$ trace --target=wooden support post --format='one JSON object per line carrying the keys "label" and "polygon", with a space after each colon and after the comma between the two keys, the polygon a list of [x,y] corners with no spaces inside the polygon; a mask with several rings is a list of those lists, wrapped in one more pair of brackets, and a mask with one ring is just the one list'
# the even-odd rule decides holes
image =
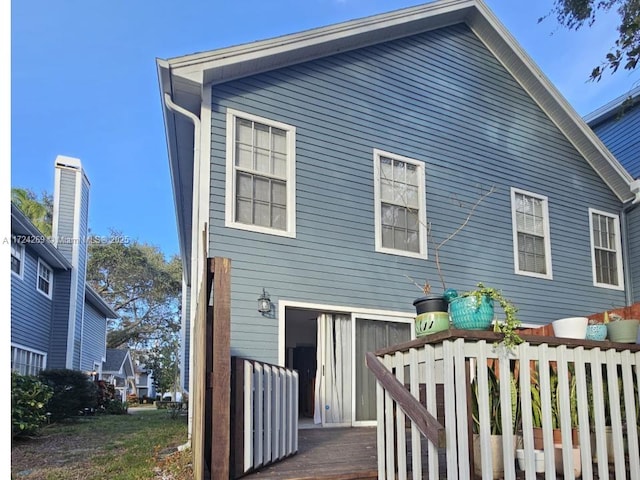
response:
{"label": "wooden support post", "polygon": [[211,480],[228,480],[230,473],[230,388],[231,384],[230,365],[230,336],[231,302],[230,297],[231,261],[227,258],[216,257],[210,260],[209,267],[209,272],[213,274],[213,306],[209,309],[212,316],[212,336],[211,340],[212,354],[212,401],[210,406],[212,414]]}

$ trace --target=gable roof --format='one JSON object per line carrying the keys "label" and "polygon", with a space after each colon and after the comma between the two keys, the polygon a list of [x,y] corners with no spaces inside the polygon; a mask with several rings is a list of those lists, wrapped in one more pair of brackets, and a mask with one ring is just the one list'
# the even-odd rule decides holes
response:
{"label": "gable roof", "polygon": [[469,27],[520,84],[594,169],[622,202],[635,198],[630,188],[633,179],[580,117],[495,16],[481,0],[438,0],[427,4],[265,40],[163,60],[158,58],[157,64],[181,249],[187,279],[190,266],[192,204],[194,162],[198,164],[199,146],[194,140],[199,141],[198,121],[207,85],[212,85],[279,68],[445,27],[463,22]]}
{"label": "gable roof", "polygon": [[118,315],[102,298],[89,284],[85,284],[85,300],[93,306],[103,315],[107,318],[113,319],[118,318]]}
{"label": "gable roof", "polygon": [[103,373],[123,373],[129,376],[133,376],[134,372],[133,363],[128,349],[106,349],[106,358],[103,364]]}

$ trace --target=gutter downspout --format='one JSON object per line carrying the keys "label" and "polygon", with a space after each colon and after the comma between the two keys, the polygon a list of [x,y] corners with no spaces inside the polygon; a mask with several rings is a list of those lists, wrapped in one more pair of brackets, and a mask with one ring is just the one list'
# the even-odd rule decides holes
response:
{"label": "gutter downspout", "polygon": [[632,296],[634,287],[632,284],[630,260],[629,255],[629,236],[627,222],[628,213],[637,207],[640,203],[640,179],[635,179],[630,186],[631,191],[635,194],[635,198],[629,203],[622,206],[620,215],[621,219],[621,236],[623,244],[623,252],[628,252],[623,256],[624,262],[624,279],[626,288],[625,289],[625,301],[626,305],[631,305],[633,300]]}
{"label": "gutter downspout", "polygon": [[[194,188],[193,197],[195,199],[196,181],[199,177],[200,155],[200,117],[173,102],[171,94],[164,92],[164,101],[167,108],[173,112],[181,115],[193,123],[194,127],[194,137],[193,158],[194,170],[193,184]],[[191,443],[193,416],[192,396],[193,388],[193,372],[192,365],[189,365],[190,368],[189,383],[188,434],[188,438],[186,443],[178,447],[179,452],[191,447]],[[197,230],[193,228],[194,223],[193,218],[199,218],[199,211],[197,211],[199,204],[192,200],[194,208],[192,214],[192,254],[191,285],[197,287],[198,269],[197,267],[200,262],[196,262],[196,269],[193,268],[193,254],[194,246],[198,249],[198,239]],[[193,342],[194,340],[192,332],[193,326],[193,309],[190,304],[189,309],[189,328],[190,332],[189,339],[189,362],[193,357]],[[199,223],[195,221],[195,226]],[[194,275],[196,279],[194,283]]]}

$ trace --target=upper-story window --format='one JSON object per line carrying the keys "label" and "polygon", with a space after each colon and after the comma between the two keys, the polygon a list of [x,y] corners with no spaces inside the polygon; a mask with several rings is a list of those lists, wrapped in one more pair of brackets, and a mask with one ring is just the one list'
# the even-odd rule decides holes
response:
{"label": "upper-story window", "polygon": [[24,246],[12,240],[11,245],[11,269],[12,273],[22,278],[23,274],[24,256]]}
{"label": "upper-story window", "polygon": [[427,258],[426,240],[425,173],[423,162],[403,157],[374,149],[374,178],[375,214],[375,245],[376,251],[419,258]]}
{"label": "upper-story window", "polygon": [[38,261],[37,283],[36,285],[36,289],[46,296],[50,298],[52,297],[52,293],[53,273],[52,269],[40,259]]}
{"label": "upper-story window", "polygon": [[231,227],[291,237],[295,237],[295,127],[252,115],[227,109],[227,159],[226,192],[226,225]]}
{"label": "upper-story window", "polygon": [[624,289],[621,247],[620,225],[618,215],[611,214],[599,211],[593,209],[589,209],[590,221],[592,261],[593,281],[595,286],[617,289]]}
{"label": "upper-story window", "polygon": [[514,254],[515,273],[548,279],[552,279],[552,271],[550,237],[548,206],[547,197],[516,189],[511,187],[512,222]]}

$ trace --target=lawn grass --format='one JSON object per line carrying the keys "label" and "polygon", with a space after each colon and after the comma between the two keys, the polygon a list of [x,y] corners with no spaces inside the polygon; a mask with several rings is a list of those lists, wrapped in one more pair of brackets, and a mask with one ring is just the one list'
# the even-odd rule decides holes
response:
{"label": "lawn grass", "polygon": [[187,442],[187,417],[182,415],[172,419],[167,411],[146,408],[126,415],[102,415],[91,417],[82,417],[43,428],[37,436],[13,441],[11,452],[11,478],[23,480],[66,480],[70,479],[93,480],[143,480],[147,479],[184,480],[192,479],[190,450],[177,452],[177,447]]}

